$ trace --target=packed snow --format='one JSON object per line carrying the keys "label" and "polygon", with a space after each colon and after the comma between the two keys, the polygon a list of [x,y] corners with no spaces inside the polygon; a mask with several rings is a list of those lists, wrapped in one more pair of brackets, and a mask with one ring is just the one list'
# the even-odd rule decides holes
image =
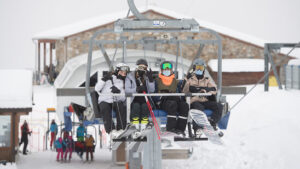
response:
{"label": "packed snow", "polygon": [[[280,90],[276,87],[271,87],[269,92],[263,92],[263,85],[259,85],[238,105],[231,111],[228,128],[223,138],[225,145],[221,146],[215,145],[209,142],[201,142],[197,143],[192,156],[187,160],[163,160],[162,164],[164,169],[196,169],[200,168],[211,169],[285,169],[299,169],[298,161],[300,158],[300,147],[298,143],[300,138],[300,129],[299,120],[300,116],[298,108],[300,97],[300,90]],[[70,163],[59,163],[55,161],[56,153],[49,150],[47,151],[32,152],[26,156],[19,154],[17,163],[12,165],[0,166],[5,169],[31,169],[36,166],[40,168],[87,168],[110,168],[111,164],[111,153],[107,148],[103,149],[96,147],[95,160],[91,163],[85,163],[80,160],[74,152],[73,157],[74,157]],[[31,119],[45,123],[46,114],[38,111],[45,111],[46,102],[53,104],[54,89],[50,86],[35,86],[34,91],[40,93],[35,93],[35,105],[31,114],[26,117],[22,117],[22,119],[28,118],[30,125]],[[226,96],[231,106],[242,96]]]}

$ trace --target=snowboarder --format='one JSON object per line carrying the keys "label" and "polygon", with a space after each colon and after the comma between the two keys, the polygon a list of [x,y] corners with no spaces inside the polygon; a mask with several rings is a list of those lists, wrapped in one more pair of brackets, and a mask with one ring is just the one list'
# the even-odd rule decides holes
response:
{"label": "snowboarder", "polygon": [[[184,101],[182,101],[180,97],[176,96],[163,96],[165,97],[160,97],[159,101],[159,105],[161,109],[165,110],[168,113],[167,118],[166,130],[169,131],[182,135],[186,135],[184,133],[186,126],[187,122],[187,118],[189,109],[188,104]],[[161,71],[157,79],[156,80],[156,93],[178,93],[178,81],[175,77],[175,75],[173,72],[173,65],[170,61],[165,61],[160,64]],[[177,116],[177,111],[178,113],[178,119]]]}
{"label": "snowboarder", "polygon": [[86,131],[82,123],[81,123],[77,129],[76,136],[77,134],[77,141],[82,142],[84,141],[84,136]]}
{"label": "snowboarder", "polygon": [[89,159],[89,152],[91,155],[91,161],[93,161],[93,157],[94,145],[94,139],[92,135],[87,135],[85,139],[86,153],[86,161],[90,160]]}
{"label": "snowboarder", "polygon": [[[118,135],[122,133],[126,126],[126,110],[124,104],[125,106],[125,97],[123,96],[101,96],[98,98],[98,102],[100,109],[100,114],[103,114],[103,118],[105,129],[108,134],[111,133],[112,137],[112,138],[116,138]],[[102,94],[106,94],[119,93],[124,94],[125,92],[124,85],[126,76],[129,71],[129,67],[125,64],[124,63],[120,63],[116,65],[116,69],[112,75],[109,73],[105,76],[96,84],[95,89],[98,93],[99,95]],[[112,110],[114,110],[116,114],[117,120],[116,128],[112,120]]]}
{"label": "snowboarder", "polygon": [[69,152],[69,161],[70,161],[72,157],[72,153],[74,145],[74,140],[73,142],[72,136],[67,136],[69,137],[64,140],[66,144],[65,157],[64,155],[65,162],[67,159],[67,155]]}
{"label": "snowboarder", "polygon": [[[188,74],[183,83],[184,87],[183,88],[183,92],[188,93],[188,92],[195,93],[211,93],[212,95],[216,95],[216,86],[209,78],[204,76],[205,69],[206,67],[205,62],[201,59],[199,58],[195,60],[194,59],[192,72]],[[191,109],[195,109],[199,110],[204,111],[204,109],[210,109],[213,111],[212,116],[208,118],[209,121],[212,127],[216,130],[217,130],[217,124],[219,121],[221,117],[222,113],[222,108],[223,110],[222,104],[218,103],[219,102],[209,100],[208,97],[200,97],[196,96],[191,98]],[[197,137],[201,136],[202,132],[199,126],[198,127],[194,121],[193,123],[193,128]]]}
{"label": "snowboarder", "polygon": [[50,146],[51,150],[53,148],[52,145],[53,147],[53,143],[56,139],[56,136],[58,132],[58,127],[54,119],[53,119],[50,126],[50,136],[51,134]]}
{"label": "snowboarder", "polygon": [[27,155],[27,151],[28,139],[28,135],[31,135],[31,131],[29,131],[29,127],[27,122],[26,119],[21,127],[21,143],[20,141],[19,146],[24,143],[23,148],[23,154],[26,155]]}
{"label": "snowboarder", "polygon": [[[155,85],[154,80],[152,74],[152,70],[147,70],[148,66],[147,60],[143,59],[138,59],[136,63],[137,67],[136,70],[127,75],[125,82],[125,92],[130,94],[135,93],[153,93],[155,90]],[[146,103],[145,97],[141,96],[137,97],[132,98],[130,120],[131,118],[131,123],[136,126],[137,130],[139,125],[140,123],[141,125],[141,130],[145,129],[148,122],[149,111],[148,107]]]}
{"label": "snowboarder", "polygon": [[57,156],[56,160],[59,161],[59,156],[61,156],[61,160],[63,160],[63,146],[67,145],[66,144],[60,136],[55,142],[56,152],[57,150]]}

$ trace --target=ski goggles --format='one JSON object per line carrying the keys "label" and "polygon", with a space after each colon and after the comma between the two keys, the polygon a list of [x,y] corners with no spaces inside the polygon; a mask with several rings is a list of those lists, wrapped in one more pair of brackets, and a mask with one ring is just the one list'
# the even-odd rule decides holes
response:
{"label": "ski goggles", "polygon": [[145,70],[143,71],[147,70],[147,66],[141,65],[140,64],[137,68],[137,70]]}
{"label": "ski goggles", "polygon": [[205,68],[205,66],[203,65],[195,65],[194,68],[195,70],[199,70],[203,71]]}
{"label": "ski goggles", "polygon": [[162,69],[172,69],[172,64],[170,63],[163,63],[162,65]]}
{"label": "ski goggles", "polygon": [[127,66],[122,66],[121,65],[120,70],[123,71],[129,72],[130,70],[131,69]]}

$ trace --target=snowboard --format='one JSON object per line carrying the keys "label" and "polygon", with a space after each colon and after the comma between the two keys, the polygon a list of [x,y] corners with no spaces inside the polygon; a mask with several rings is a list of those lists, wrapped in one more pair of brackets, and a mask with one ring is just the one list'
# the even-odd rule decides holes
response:
{"label": "snowboard", "polygon": [[214,130],[215,129],[211,126],[205,113],[199,110],[194,109],[190,109],[189,113],[191,117],[195,122],[197,125],[201,127],[203,132],[210,142],[214,143],[215,144],[222,145],[225,143],[221,139],[218,132]]}

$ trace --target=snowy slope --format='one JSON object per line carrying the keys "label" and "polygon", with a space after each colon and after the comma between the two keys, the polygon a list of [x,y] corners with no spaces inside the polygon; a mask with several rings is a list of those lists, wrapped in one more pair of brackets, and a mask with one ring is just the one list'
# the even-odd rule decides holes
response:
{"label": "snowy slope", "polygon": [[[200,168],[211,169],[299,169],[298,159],[300,159],[300,148],[299,144],[300,134],[300,128],[299,121],[300,117],[298,105],[300,100],[300,91],[296,90],[277,90],[279,88],[271,87],[269,92],[263,92],[263,85],[260,85],[239,104],[232,110],[228,129],[224,135],[225,146],[220,146],[214,145],[208,142],[201,142],[196,144],[199,146],[194,148],[194,152],[191,158],[187,160],[163,160],[163,169],[198,169]],[[64,168],[85,168],[88,166],[90,169],[95,168],[108,168],[112,154],[106,150],[100,150],[98,147],[95,156],[95,162],[91,164],[82,164],[74,153],[74,160],[70,163],[66,164],[62,164],[55,162],[55,153],[47,151],[45,152],[33,153],[27,156],[19,155],[20,162],[16,166],[20,169],[31,169],[37,165],[43,168],[50,166],[57,169]],[[242,96],[228,96],[229,103],[232,105]],[[15,168],[15,166],[6,166],[5,169]]]}

